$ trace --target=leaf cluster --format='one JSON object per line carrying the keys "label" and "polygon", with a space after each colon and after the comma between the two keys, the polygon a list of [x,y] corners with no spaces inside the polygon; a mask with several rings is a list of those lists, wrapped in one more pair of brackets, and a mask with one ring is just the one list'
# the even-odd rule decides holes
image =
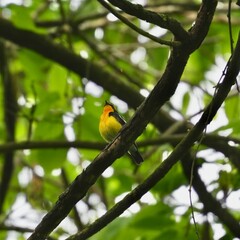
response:
{"label": "leaf cluster", "polygon": [[[215,10],[216,1],[177,1],[173,2],[149,1],[143,6],[127,1],[103,0],[68,1],[59,0],[55,1],[24,1],[20,4],[0,2],[0,91],[1,95],[0,128],[0,239],[43,239],[39,233],[51,239],[167,239],[175,237],[179,239],[214,239],[239,237],[239,216],[237,202],[239,195],[239,136],[240,104],[237,77],[227,97],[221,88],[225,78],[233,79],[239,66],[231,66],[233,56],[231,45],[237,43],[239,28],[239,8],[223,0]],[[99,120],[105,100],[110,100],[129,123],[121,134],[127,141],[116,140],[116,153],[113,144],[99,154],[106,146],[98,131]],[[131,144],[138,136],[137,143],[145,162],[137,167],[124,153],[125,144]],[[202,130],[194,142],[187,134],[201,125]],[[180,153],[170,167],[168,160],[177,149]],[[48,216],[55,216],[56,221],[49,225]],[[58,208],[64,200],[69,201],[69,206]],[[202,126],[200,121],[207,113],[207,119]],[[107,160],[100,167],[101,157]],[[219,236],[217,226],[221,226],[221,232]],[[47,230],[56,225],[55,231]],[[77,186],[78,181],[87,184]],[[139,126],[133,123],[142,120]],[[219,101],[219,109],[214,107]],[[150,181],[155,182],[148,188]],[[153,178],[158,173],[163,175]],[[76,194],[78,189],[81,198]]]}

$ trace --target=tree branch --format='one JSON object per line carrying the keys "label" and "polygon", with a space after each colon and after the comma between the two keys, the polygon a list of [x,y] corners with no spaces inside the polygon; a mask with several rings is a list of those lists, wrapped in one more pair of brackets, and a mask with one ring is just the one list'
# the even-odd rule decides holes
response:
{"label": "tree branch", "polygon": [[[0,36],[14,43],[31,50],[59,64],[82,77],[90,80],[101,86],[108,91],[124,100],[129,103],[134,107],[137,107],[144,99],[144,97],[137,93],[135,85],[129,87],[127,84],[125,84],[114,75],[109,72],[105,70],[99,65],[95,63],[89,61],[71,52],[65,48],[60,45],[53,42],[45,36],[26,30],[15,27],[12,23],[4,19],[0,18]],[[166,117],[162,116],[163,122]],[[119,95],[121,91],[121,97]]]}
{"label": "tree branch", "polygon": [[[32,50],[41,55],[51,60],[60,64],[70,70],[81,76],[92,80],[97,84],[107,89],[109,89],[110,82],[116,77],[113,76],[108,72],[102,69],[102,67],[96,64],[90,62],[73,53],[60,45],[54,43],[44,35],[37,34],[33,32],[15,27],[12,23],[6,20],[0,18],[0,36],[17,44]],[[129,87],[123,85],[122,83],[115,81],[116,88],[115,92],[120,87],[125,89],[127,94],[132,93]],[[48,51],[45,50],[48,49]]]}
{"label": "tree branch", "polygon": [[3,144],[0,145],[0,153],[2,153],[11,150],[15,150],[34,149],[52,149],[73,148],[83,148],[88,149],[99,150],[103,149],[106,145],[105,143],[96,142],[84,141],[74,141],[70,142],[66,141],[28,141],[24,142],[10,142]]}
{"label": "tree branch", "polygon": [[160,43],[158,44],[169,46],[176,47],[180,45],[181,44],[180,42],[172,41],[167,41],[154,36],[145,31],[140,28],[139,28],[127,19],[121,15],[121,14],[116,11],[104,0],[98,0],[98,2],[99,2],[114,15],[120,20],[132,29],[143,36],[144,36],[150,39],[155,42]]}
{"label": "tree branch", "polygon": [[203,2],[198,13],[196,20],[193,26],[190,28],[189,33],[192,40],[191,42],[195,44],[190,46],[194,49],[197,49],[201,44],[202,42],[199,36],[204,35],[204,37],[207,33],[209,29],[208,25],[212,20],[218,0],[205,0],[201,1]]}
{"label": "tree branch", "polygon": [[[77,148],[84,149],[101,150],[107,145],[101,142],[83,141],[71,141],[73,142],[65,141],[25,141],[23,142],[8,142],[0,145],[0,153],[4,153],[8,151],[12,151],[30,149],[28,150],[41,149],[50,149]],[[240,144],[240,140],[236,138],[215,135],[213,134],[205,134],[202,140],[201,144],[220,152],[230,159],[230,161],[234,164],[236,168],[240,169],[240,163],[238,157],[240,154],[240,150],[227,144],[230,140],[236,144]],[[168,143],[172,145],[176,145],[178,143],[184,138],[186,134],[169,134],[167,135],[163,134],[159,138],[137,142],[138,147],[155,146],[163,144]]]}
{"label": "tree branch", "polygon": [[162,28],[167,29],[172,32],[175,36],[177,40],[183,42],[189,39],[189,37],[188,33],[184,29],[179,22],[174,19],[170,18],[166,15],[162,14],[159,14],[155,12],[144,9],[142,5],[137,4],[133,4],[126,0],[120,0],[122,1],[114,0],[109,0],[110,3],[119,8],[126,13],[127,13],[138,18],[146,21]]}
{"label": "tree branch", "polygon": [[0,223],[0,231],[15,231],[23,233],[29,232],[33,232],[34,230],[35,229],[20,227],[11,225],[7,225]]}
{"label": "tree branch", "polygon": [[[6,142],[14,141],[15,137],[15,128],[17,112],[16,86],[12,77],[9,70],[7,53],[5,43],[0,40],[0,72],[2,80],[3,92],[2,100],[4,104],[3,105],[4,108],[3,111],[5,123],[6,135]],[[3,210],[4,200],[5,202],[6,195],[8,191],[11,179],[14,169],[14,165],[13,160],[14,156],[14,152],[10,150],[5,152],[3,167],[1,176],[0,189],[0,215]]]}

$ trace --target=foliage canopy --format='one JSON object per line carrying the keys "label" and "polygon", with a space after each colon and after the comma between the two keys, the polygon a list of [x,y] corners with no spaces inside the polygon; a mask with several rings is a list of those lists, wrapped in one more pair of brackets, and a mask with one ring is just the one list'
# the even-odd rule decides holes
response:
{"label": "foliage canopy", "polygon": [[[131,1],[75,0],[26,1],[0,1],[0,90],[1,94],[0,129],[0,239],[45,239],[51,234],[50,239],[148,239],[225,239],[240,238],[239,211],[240,183],[239,178],[240,108],[239,91],[236,77],[239,70],[239,51],[239,6],[229,1],[171,1],[140,1],[141,6]],[[105,100],[110,100],[129,123],[116,140],[106,148],[98,130],[99,117]],[[124,153],[137,137],[138,146],[145,162],[137,167]]]}

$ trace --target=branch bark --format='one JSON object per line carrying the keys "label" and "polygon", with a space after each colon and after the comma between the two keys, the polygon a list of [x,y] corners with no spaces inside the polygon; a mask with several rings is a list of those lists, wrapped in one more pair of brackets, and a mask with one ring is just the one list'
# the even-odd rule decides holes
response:
{"label": "branch bark", "polygon": [[[9,70],[7,53],[5,43],[2,41],[0,41],[0,73],[2,78],[3,94],[3,100],[2,98],[4,108],[3,111],[5,123],[6,135],[6,142],[10,142],[14,141],[15,137],[15,130],[17,110],[16,87],[14,83],[14,80],[11,75]],[[3,208],[7,192],[8,192],[12,175],[14,170],[14,162],[13,160],[14,156],[14,152],[11,150],[5,152],[4,157],[4,162],[1,176],[0,189],[0,215],[3,210]]]}
{"label": "branch bark", "polygon": [[187,31],[183,28],[179,22],[174,19],[170,18],[166,15],[157,13],[149,10],[144,9],[142,5],[138,4],[133,4],[126,0],[119,1],[117,0],[109,0],[110,3],[124,11],[124,12],[153,24],[162,28],[167,29],[173,33],[177,40],[184,42],[189,39],[189,36]]}
{"label": "branch bark", "polygon": [[98,0],[98,2],[99,2],[114,15],[125,24],[135,31],[144,36],[152,40],[153,41],[163,45],[169,46],[173,46],[176,47],[180,45],[180,42],[168,41],[162,39],[154,36],[145,31],[140,28],[139,28],[130,21],[124,17],[119,13],[112,8],[105,0]]}

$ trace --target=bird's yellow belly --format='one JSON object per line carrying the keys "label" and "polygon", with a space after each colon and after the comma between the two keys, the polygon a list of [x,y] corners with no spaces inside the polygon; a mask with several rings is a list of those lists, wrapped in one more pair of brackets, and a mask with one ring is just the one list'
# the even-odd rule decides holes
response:
{"label": "bird's yellow belly", "polygon": [[108,117],[104,119],[101,119],[99,127],[99,130],[101,135],[107,142],[111,142],[120,130],[122,127],[122,125],[113,117]]}

